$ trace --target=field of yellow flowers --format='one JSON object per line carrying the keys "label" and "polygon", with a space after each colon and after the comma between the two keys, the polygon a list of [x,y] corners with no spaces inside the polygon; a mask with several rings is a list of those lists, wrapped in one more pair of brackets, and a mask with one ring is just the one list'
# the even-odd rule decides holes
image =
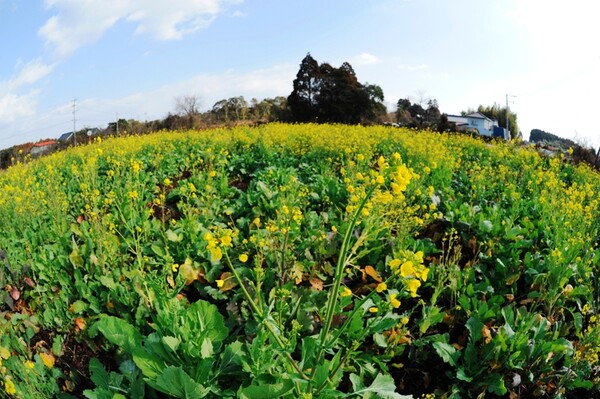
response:
{"label": "field of yellow flowers", "polygon": [[600,389],[600,337],[598,265],[600,261],[600,180],[597,172],[568,162],[562,154],[550,159],[517,144],[481,141],[470,137],[384,127],[272,124],[261,126],[112,138],[15,166],[0,175],[0,396],[19,398],[81,397],[90,399],[239,397],[244,398],[518,398],[523,397],[590,398]]}

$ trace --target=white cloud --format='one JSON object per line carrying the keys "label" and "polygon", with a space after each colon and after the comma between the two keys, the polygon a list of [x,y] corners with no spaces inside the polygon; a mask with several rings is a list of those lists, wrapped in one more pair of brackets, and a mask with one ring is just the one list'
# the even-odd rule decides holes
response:
{"label": "white cloud", "polygon": [[359,55],[355,57],[354,56],[353,63],[359,66],[371,65],[380,63],[381,62],[380,58],[372,54],[365,52],[364,52]]}
{"label": "white cloud", "polygon": [[37,59],[24,65],[18,76],[13,80],[11,82],[11,86],[15,87],[19,87],[23,85],[30,85],[38,81],[51,73],[55,65],[49,64],[44,64],[41,60]]}
{"label": "white cloud", "polygon": [[12,123],[19,118],[33,115],[35,112],[37,91],[33,91],[26,94],[22,95],[11,92],[0,93],[0,124]]}
{"label": "white cloud", "polygon": [[175,3],[169,0],[46,0],[47,8],[58,11],[39,30],[40,35],[59,58],[67,57],[79,48],[99,40],[103,34],[121,20],[136,24],[135,34],[148,34],[160,40],[169,40],[180,39],[187,35],[209,26],[214,19],[232,4],[239,3],[239,0],[179,0]]}
{"label": "white cloud", "polygon": [[28,90],[24,88],[37,82],[49,74],[53,70],[53,65],[47,65],[37,59],[25,64],[18,63],[17,65],[20,69],[14,78],[0,82],[0,124],[11,123],[20,117],[33,115],[35,112],[39,90]]}

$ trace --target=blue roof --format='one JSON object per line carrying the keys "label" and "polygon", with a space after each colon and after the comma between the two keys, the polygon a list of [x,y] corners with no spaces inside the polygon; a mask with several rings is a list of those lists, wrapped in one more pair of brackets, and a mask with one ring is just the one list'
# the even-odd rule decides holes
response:
{"label": "blue roof", "polygon": [[61,141],[67,141],[73,136],[73,132],[68,132],[61,135],[58,140]]}

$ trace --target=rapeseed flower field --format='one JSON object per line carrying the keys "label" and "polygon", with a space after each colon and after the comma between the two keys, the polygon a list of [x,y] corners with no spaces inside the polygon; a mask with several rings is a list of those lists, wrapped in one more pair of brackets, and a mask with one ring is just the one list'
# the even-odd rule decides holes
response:
{"label": "rapeseed flower field", "polygon": [[599,250],[600,177],[594,170],[568,162],[561,154],[549,159],[518,143],[486,142],[471,137],[380,126],[270,124],[258,127],[242,127],[111,138],[17,165],[0,174],[0,332],[0,395],[18,398],[130,398],[273,397],[296,398],[371,397],[402,398],[523,397],[588,398],[600,389]]}

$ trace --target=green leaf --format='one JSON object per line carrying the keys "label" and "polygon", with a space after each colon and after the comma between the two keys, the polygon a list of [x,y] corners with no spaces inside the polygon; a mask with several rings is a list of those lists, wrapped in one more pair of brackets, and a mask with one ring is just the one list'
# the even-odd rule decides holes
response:
{"label": "green leaf", "polygon": [[466,325],[467,329],[468,329],[470,334],[470,338],[473,342],[477,342],[483,338],[482,331],[484,324],[476,318],[475,317],[471,317],[467,320]]}
{"label": "green leaf", "polygon": [[293,382],[290,380],[283,380],[275,384],[270,384],[252,385],[247,387],[242,390],[239,396],[240,399],[273,399],[280,398],[285,395],[290,393],[293,390],[294,386]]}
{"label": "green leaf", "polygon": [[[158,256],[162,258],[165,256],[164,249],[156,244],[152,244],[151,246],[151,250]],[[168,231],[170,231],[169,229]]]}
{"label": "green leaf", "polygon": [[201,349],[201,355],[203,359],[205,359],[212,356],[214,352],[213,350],[213,346],[211,340],[208,338],[206,338],[202,340]]}
{"label": "green leaf", "polygon": [[393,378],[389,375],[378,374],[369,387],[365,387],[361,380],[360,382],[360,377],[355,374],[351,374],[350,377],[353,387],[361,387],[360,389],[356,390],[351,394],[349,396],[359,395],[366,399],[367,398],[397,399],[412,399],[412,396],[401,395],[395,392],[396,387]]}
{"label": "green leaf", "polygon": [[221,355],[220,369],[220,373],[227,374],[232,372],[241,368],[242,360],[242,356],[244,355],[243,344],[238,341],[234,341],[225,347],[225,349]]}
{"label": "green leaf", "polygon": [[77,248],[73,250],[69,256],[69,258],[72,264],[76,267],[82,267],[84,263],[84,260]]}
{"label": "green leaf", "polygon": [[166,232],[167,239],[172,242],[179,242],[183,240],[183,236],[182,234],[178,234],[173,231],[169,229]]}
{"label": "green leaf", "polygon": [[179,346],[181,342],[178,338],[170,336],[165,336],[161,338],[162,343],[173,352],[176,353],[177,349]]}
{"label": "green leaf", "polygon": [[219,349],[221,342],[228,337],[228,329],[225,325],[223,316],[219,312],[216,306],[206,301],[200,300],[190,306],[186,313],[186,319],[183,324],[189,332],[195,334],[200,333],[210,340],[213,349]]}
{"label": "green leaf", "polygon": [[153,379],[162,373],[166,367],[165,362],[158,357],[144,350],[138,350],[133,356],[133,360],[144,376],[148,378]]}
{"label": "green leaf", "polygon": [[77,314],[81,314],[83,311],[87,309],[88,305],[84,302],[80,300],[76,300],[72,305],[72,309],[73,313]]}
{"label": "green leaf", "polygon": [[150,379],[146,381],[151,387],[159,391],[178,398],[185,399],[193,399],[202,398],[206,396],[210,393],[210,389],[203,386],[195,381],[180,367],[174,367],[170,366],[163,371],[155,380]]}
{"label": "green leaf", "polygon": [[501,374],[495,373],[491,374],[488,374],[484,379],[483,383],[487,385],[487,390],[491,393],[496,394],[502,396],[507,393],[507,389],[504,384],[504,381]]}
{"label": "green leaf", "polygon": [[493,228],[493,224],[491,221],[487,220],[483,220],[479,222],[479,227],[482,232],[489,233],[491,232]]}
{"label": "green leaf", "polygon": [[467,376],[467,375],[465,371],[463,367],[459,368],[456,374],[457,379],[467,382],[470,382],[474,379],[471,377]]}
{"label": "green leaf", "polygon": [[460,354],[452,345],[444,342],[434,342],[433,345],[437,353],[444,361],[452,366],[456,366],[458,358]]}
{"label": "green leaf", "polygon": [[138,330],[126,321],[122,319],[113,316],[101,315],[99,320],[95,326],[105,337],[111,343],[121,348],[126,352],[132,354],[137,349],[141,347],[142,336]]}
{"label": "green leaf", "polygon": [[110,380],[109,374],[104,368],[100,361],[96,358],[91,358],[89,365],[90,377],[92,381],[97,387],[104,388],[108,389]]}
{"label": "green leaf", "polygon": [[107,276],[103,275],[104,276],[100,276],[99,279],[100,283],[111,290],[116,289],[116,285],[112,277]]}

